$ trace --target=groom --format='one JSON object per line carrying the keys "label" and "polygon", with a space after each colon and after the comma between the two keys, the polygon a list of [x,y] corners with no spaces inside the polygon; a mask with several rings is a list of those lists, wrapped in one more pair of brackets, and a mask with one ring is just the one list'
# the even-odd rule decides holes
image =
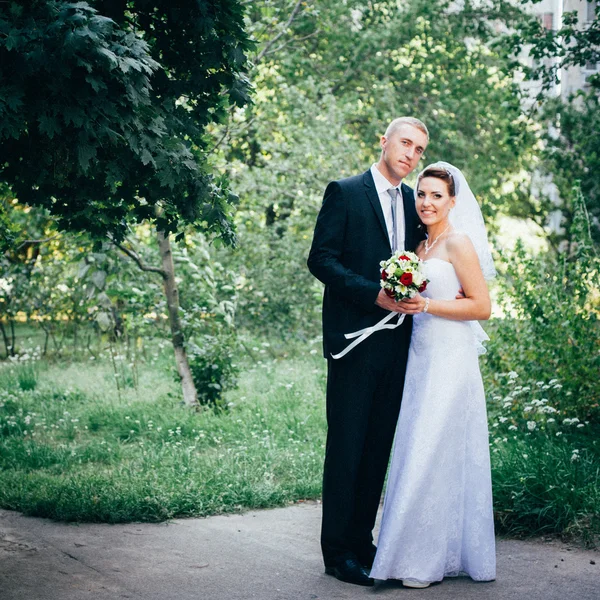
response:
{"label": "groom", "polygon": [[322,316],[323,322],[324,354],[328,361],[326,409],[328,428],[323,484],[323,511],[321,541],[326,573],[346,582],[367,586],[374,585],[368,574],[376,551],[372,535],[399,412],[413,319],[407,316],[400,328],[377,331],[344,356],[336,360],[331,356],[338,354],[350,343],[343,335],[374,325],[390,311],[403,312],[402,305],[387,297],[380,287],[380,261],[389,259],[393,250],[413,250],[424,237],[416,211],[413,190],[401,181],[415,169],[428,143],[429,135],[426,126],[416,118],[402,117],[391,122],[381,140],[380,160],[364,173],[328,184],[318,217],[308,261],[310,272],[325,285]]}

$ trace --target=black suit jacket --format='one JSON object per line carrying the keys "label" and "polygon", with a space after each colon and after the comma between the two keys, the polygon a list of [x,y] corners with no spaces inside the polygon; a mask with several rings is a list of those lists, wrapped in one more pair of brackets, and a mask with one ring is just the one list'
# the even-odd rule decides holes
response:
{"label": "black suit jacket", "polygon": [[[318,216],[308,260],[308,266],[311,273],[325,285],[323,304],[323,345],[325,358],[342,351],[350,342],[343,335],[373,325],[388,313],[376,305],[375,301],[380,290],[380,261],[388,259],[392,254],[386,224],[370,169],[363,174],[330,183],[326,189],[321,209]],[[405,250],[414,250],[425,235],[416,212],[413,189],[403,183],[401,187],[404,208],[405,226]]]}

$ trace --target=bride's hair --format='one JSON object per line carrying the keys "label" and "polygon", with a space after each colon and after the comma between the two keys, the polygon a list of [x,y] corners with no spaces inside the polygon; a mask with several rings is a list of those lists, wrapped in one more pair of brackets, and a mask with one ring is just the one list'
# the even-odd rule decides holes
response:
{"label": "bride's hair", "polygon": [[447,185],[450,196],[456,196],[456,185],[453,177],[451,173],[443,168],[435,167],[428,167],[420,174],[418,180],[417,185],[417,189],[419,183],[423,178],[427,177],[431,177],[439,179],[445,182]]}

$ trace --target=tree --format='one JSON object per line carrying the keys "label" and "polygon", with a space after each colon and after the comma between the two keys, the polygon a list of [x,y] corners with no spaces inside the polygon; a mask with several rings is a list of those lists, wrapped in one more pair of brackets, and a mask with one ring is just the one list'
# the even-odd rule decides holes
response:
{"label": "tree", "polygon": [[[600,165],[600,138],[598,126],[600,122],[600,77],[599,73],[587,75],[584,88],[567,97],[555,97],[554,90],[565,70],[577,70],[600,61],[600,8],[596,5],[593,18],[580,22],[577,10],[563,13],[561,28],[554,30],[545,28],[542,22],[531,15],[516,24],[513,32],[501,40],[513,57],[509,68],[522,72],[527,80],[539,82],[540,88],[530,113],[541,125],[543,146],[540,155],[539,170],[557,186],[561,202],[540,196],[537,203],[538,222],[543,225],[551,212],[560,209],[564,230],[550,232],[549,239],[557,248],[561,241],[569,237],[573,215],[568,199],[575,181],[579,181],[592,218],[592,236],[596,242],[600,241],[600,192],[597,175]],[[520,63],[518,57],[525,48],[534,61],[529,68]],[[521,0],[521,4],[536,4],[542,0]],[[588,0],[587,15],[594,5]]]}
{"label": "tree", "polygon": [[224,180],[210,176],[202,136],[205,125],[220,118],[229,102],[240,105],[247,101],[247,82],[240,73],[249,43],[242,26],[242,10],[237,0],[214,0],[198,3],[190,10],[186,3],[96,2],[98,9],[109,8],[110,19],[85,2],[74,3],[38,0],[25,5],[9,1],[0,7],[0,141],[0,176],[22,203],[46,207],[63,228],[85,230],[100,236],[110,233],[122,240],[130,223],[147,219],[155,221],[160,230],[175,231],[184,223],[196,224],[230,238],[228,211],[229,196]]}
{"label": "tree", "polygon": [[[180,233],[187,224],[232,243],[230,208],[235,197],[229,192],[226,177],[212,175],[203,132],[208,124],[224,118],[228,105],[241,106],[248,101],[249,84],[243,73],[250,42],[244,30],[243,8],[239,0],[201,0],[192,4],[181,0],[159,2],[110,0],[89,3],[39,0],[28,3],[4,2],[0,10],[0,180],[8,185],[21,203],[45,208],[55,217],[59,228],[88,232],[98,239],[107,236],[121,244],[131,224],[149,220],[168,246],[170,231]],[[171,322],[173,344],[179,357],[183,352],[183,338],[176,322]],[[191,377],[185,359],[179,366],[186,391]],[[195,403],[195,395],[185,392],[186,403]],[[177,305],[169,308],[169,314],[177,313]]]}
{"label": "tree", "polygon": [[[548,90],[559,84],[561,71],[573,67],[584,67],[587,63],[600,63],[600,6],[592,4],[593,0],[586,0],[589,6],[588,13],[593,9],[594,17],[580,23],[577,10],[563,12],[562,17],[562,25],[558,30],[547,29],[541,21],[532,16],[523,19],[516,27],[515,31],[501,41],[517,56],[525,46],[530,56],[536,60],[532,67],[525,69],[525,74],[529,79],[542,82],[541,89],[538,98],[540,102],[545,101]],[[589,77],[587,82],[592,89],[600,92],[600,76],[596,74]],[[543,0],[519,0],[522,5],[537,4]],[[516,58],[511,66],[516,69],[524,69]]]}
{"label": "tree", "polygon": [[[511,64],[511,68],[523,70],[526,78],[541,83],[536,103],[532,106],[532,116],[542,124],[544,132],[540,166],[540,170],[548,176],[557,187],[562,200],[559,206],[545,198],[540,198],[540,215],[544,220],[550,211],[560,208],[564,229],[562,233],[552,232],[549,237],[556,244],[569,235],[573,214],[568,199],[575,181],[579,181],[592,218],[592,236],[596,243],[600,242],[600,188],[597,175],[600,169],[600,74],[587,75],[585,87],[569,97],[554,97],[550,92],[556,84],[560,83],[560,77],[565,69],[578,69],[600,62],[600,7],[596,6],[593,18],[583,22],[579,20],[577,11],[564,12],[562,18],[562,26],[556,30],[545,29],[541,22],[533,17],[523,20],[503,41],[516,58],[524,47],[535,60],[533,67],[525,68],[515,59]],[[542,0],[522,0],[521,4],[536,3]],[[588,15],[594,5],[588,0]]]}
{"label": "tree", "polygon": [[249,29],[259,42],[253,61],[252,79],[256,87],[255,103],[241,110],[232,110],[232,118],[214,134],[222,154],[222,168],[235,175],[241,199],[237,217],[241,251],[235,265],[244,264],[243,292],[240,296],[240,318],[253,318],[262,330],[266,323],[282,332],[314,331],[320,294],[304,265],[322,193],[328,181],[360,172],[378,158],[378,138],[392,118],[406,113],[421,117],[431,130],[431,141],[425,161],[445,159],[463,168],[488,214],[519,209],[528,198],[529,191],[523,183],[528,179],[537,135],[533,121],[522,114],[522,92],[508,71],[508,51],[491,47],[502,27],[517,20],[521,12],[507,3],[466,2],[460,7],[448,0],[432,3],[421,0],[376,2],[320,0],[308,4],[294,0],[256,1],[249,10]]}
{"label": "tree", "polygon": [[[247,121],[258,122],[265,103],[276,103],[282,116],[271,124],[274,135],[285,136],[286,119],[294,116],[293,98],[286,93],[289,85],[310,93],[316,103],[328,92],[345,115],[345,131],[361,144],[363,164],[368,164],[376,153],[378,136],[393,117],[403,113],[417,115],[429,126],[432,138],[426,160],[443,158],[462,167],[490,213],[503,201],[513,199],[507,183],[520,181],[532,158],[532,148],[537,140],[533,122],[522,114],[523,93],[508,69],[509,56],[505,48],[491,45],[500,35],[498,31],[518,21],[522,13],[508,2],[465,2],[459,7],[449,0],[434,3],[416,0],[399,4],[394,0],[376,2],[320,0],[297,10],[298,3],[291,0],[254,3],[249,16],[256,21],[249,28],[261,42],[256,58],[258,62],[253,78],[259,90],[255,106],[245,110]],[[265,157],[260,155],[260,140],[253,136],[255,126],[249,125],[240,132],[233,127],[236,156],[246,147],[242,161],[251,166]]]}
{"label": "tree", "polygon": [[[547,101],[544,105],[542,116],[548,128],[544,139],[545,143],[542,153],[541,168],[558,188],[561,201],[559,206],[562,216],[563,230],[559,233],[553,232],[549,235],[557,246],[563,240],[568,240],[570,228],[574,215],[571,205],[567,200],[570,196],[570,191],[575,183],[579,183],[591,217],[591,231],[594,242],[600,245],[600,183],[598,176],[600,168],[600,96],[594,91],[587,93],[583,91],[565,101],[554,99]],[[556,210],[557,206],[546,202],[547,211]]]}

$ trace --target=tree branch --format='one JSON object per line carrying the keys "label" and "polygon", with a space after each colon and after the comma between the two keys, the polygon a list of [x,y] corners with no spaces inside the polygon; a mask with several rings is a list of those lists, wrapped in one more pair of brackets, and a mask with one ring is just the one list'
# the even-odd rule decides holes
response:
{"label": "tree branch", "polygon": [[117,242],[111,237],[109,236],[110,241],[125,254],[135,261],[139,268],[143,271],[150,272],[154,272],[160,274],[163,278],[166,278],[166,272],[162,268],[146,265],[142,260],[138,254],[134,251]]}
{"label": "tree branch", "polygon": [[30,245],[46,243],[47,242],[57,238],[60,237],[60,233],[55,235],[47,238],[36,240],[24,240],[16,249],[16,251],[18,251],[25,246]]}
{"label": "tree branch", "polygon": [[303,0],[297,0],[297,1],[287,21],[284,26],[278,34],[273,38],[267,42],[254,61],[253,61],[255,65],[259,63],[262,59],[268,52],[271,47],[284,35],[285,35],[288,29],[296,17],[300,9]]}

